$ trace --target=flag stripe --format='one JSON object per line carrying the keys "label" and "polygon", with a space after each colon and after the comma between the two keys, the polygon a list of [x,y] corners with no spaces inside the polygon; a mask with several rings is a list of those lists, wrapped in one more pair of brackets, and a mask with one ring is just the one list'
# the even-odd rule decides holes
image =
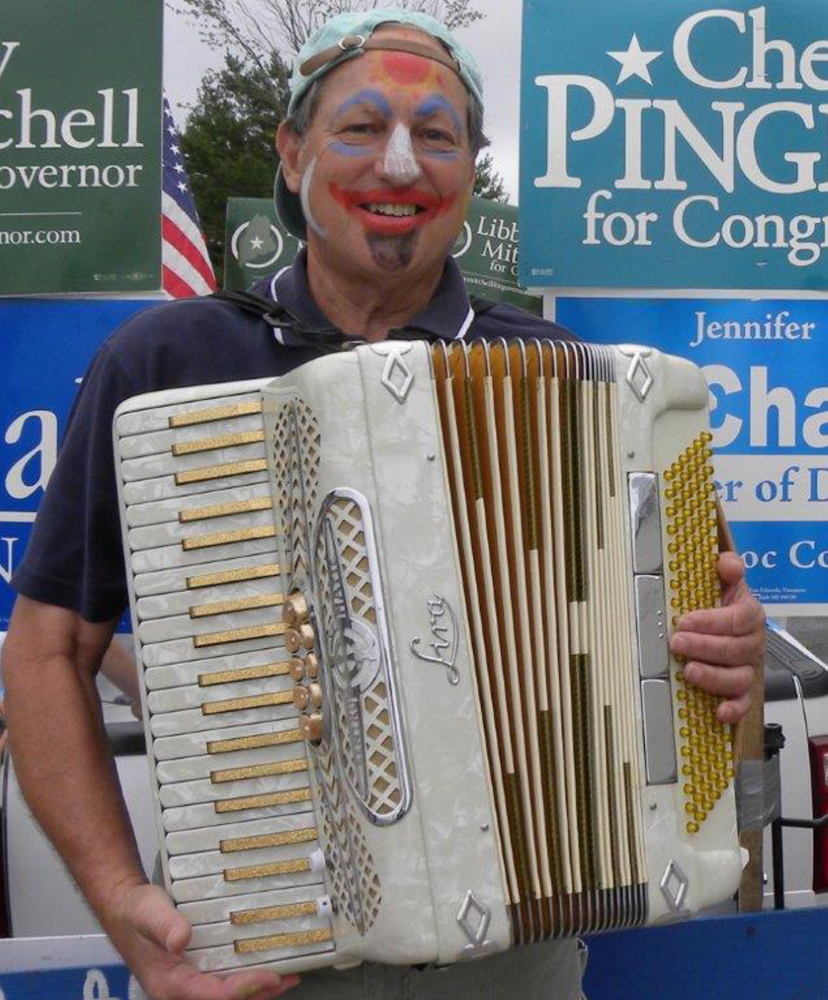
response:
{"label": "flag stripe", "polygon": [[203,295],[210,294],[214,289],[180,252],[172,244],[166,243],[164,249],[162,264],[178,275],[178,277],[192,289],[191,295]]}
{"label": "flag stripe", "polygon": [[162,215],[162,286],[168,296],[176,298],[207,294],[216,289],[216,281],[192,196],[183,157],[168,101],[164,98]]}
{"label": "flag stripe", "polygon": [[183,298],[196,296],[198,292],[181,279],[175,271],[165,265],[162,265],[163,285],[165,291],[173,298]]}
{"label": "flag stripe", "polygon": [[198,250],[181,230],[167,215],[162,218],[162,229],[163,237],[167,244],[177,250],[201,276],[208,287],[213,283],[213,273]]}

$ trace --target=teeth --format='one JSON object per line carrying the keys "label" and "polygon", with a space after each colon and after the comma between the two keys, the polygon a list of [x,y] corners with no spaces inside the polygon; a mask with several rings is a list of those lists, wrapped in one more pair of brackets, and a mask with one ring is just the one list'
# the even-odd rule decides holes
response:
{"label": "teeth", "polygon": [[371,203],[366,206],[371,213],[382,215],[396,217],[407,217],[414,216],[417,212],[417,206],[410,204],[405,205],[390,203]]}

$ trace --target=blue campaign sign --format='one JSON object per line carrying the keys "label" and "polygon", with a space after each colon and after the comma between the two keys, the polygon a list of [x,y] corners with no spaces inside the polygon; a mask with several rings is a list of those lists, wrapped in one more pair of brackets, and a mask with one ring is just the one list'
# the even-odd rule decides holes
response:
{"label": "blue campaign sign", "polygon": [[828,4],[823,0],[732,0],[712,5],[701,0],[624,0],[524,0],[521,129],[520,278],[523,285],[576,288],[825,290],[828,286],[828,214]]}
{"label": "blue campaign sign", "polygon": [[561,297],[557,301],[557,319],[587,340],[648,345],[692,359],[702,368],[710,386],[716,474],[719,494],[739,548],[749,568],[748,579],[760,598],[777,613],[823,613],[828,603],[828,370],[824,361],[828,337],[828,300],[767,301],[678,299],[647,300]]}
{"label": "blue campaign sign", "polygon": [[0,328],[3,332],[4,367],[0,379],[0,428],[2,432],[0,448],[0,630],[6,629],[14,595],[8,582],[25,549],[40,499],[55,463],[60,436],[81,379],[97,347],[123,320],[149,304],[142,300],[21,300],[0,299]]}
{"label": "blue campaign sign", "polygon": [[136,993],[129,972],[124,965],[110,965],[90,969],[84,966],[42,969],[26,972],[0,973],[0,995],[6,1000],[125,1000]]}

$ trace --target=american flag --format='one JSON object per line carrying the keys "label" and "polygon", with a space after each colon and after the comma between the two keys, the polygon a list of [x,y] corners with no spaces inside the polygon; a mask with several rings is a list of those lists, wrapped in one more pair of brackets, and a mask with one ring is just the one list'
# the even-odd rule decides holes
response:
{"label": "american flag", "polygon": [[162,232],[162,283],[164,292],[173,299],[208,294],[216,289],[216,281],[190,188],[189,181],[180,146],[178,134],[166,96],[164,100],[163,137]]}

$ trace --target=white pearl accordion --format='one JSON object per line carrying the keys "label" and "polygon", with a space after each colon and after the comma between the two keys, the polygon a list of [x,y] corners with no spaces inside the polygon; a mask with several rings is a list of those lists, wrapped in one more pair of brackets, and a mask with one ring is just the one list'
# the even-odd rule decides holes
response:
{"label": "white pearl accordion", "polygon": [[439,345],[388,342],[325,356],[273,381],[214,385],[145,395],[122,404],[115,417],[115,442],[133,620],[167,890],[194,926],[189,958],[206,971],[267,963],[286,972],[370,960],[391,963],[448,963],[551,937],[676,919],[732,895],[740,879],[730,733],[715,721],[716,700],[686,685],[666,643],[680,613],[717,603],[716,525],[704,379],[693,364],[646,349],[532,341]]}

